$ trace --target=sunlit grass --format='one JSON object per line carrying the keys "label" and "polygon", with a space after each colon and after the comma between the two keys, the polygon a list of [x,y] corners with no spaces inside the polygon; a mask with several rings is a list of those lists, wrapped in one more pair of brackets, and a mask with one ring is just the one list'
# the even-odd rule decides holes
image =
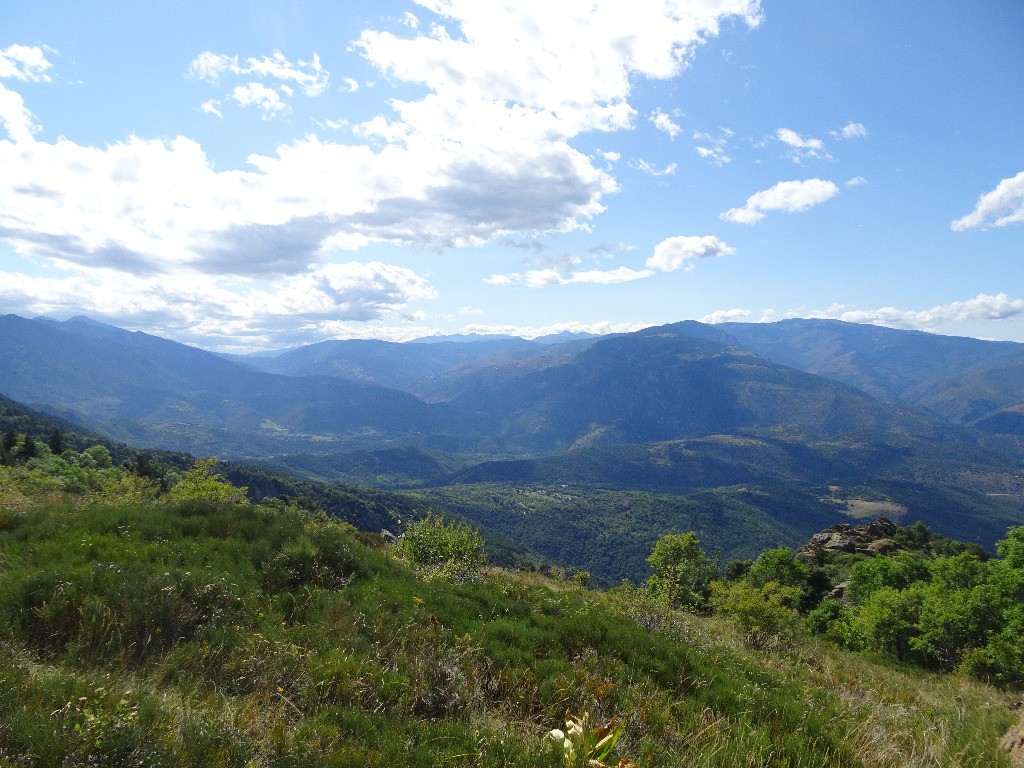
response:
{"label": "sunlit grass", "polygon": [[639,766],[1008,766],[997,742],[1013,719],[995,690],[952,676],[929,675],[850,655],[824,643],[799,638],[770,652],[752,650],[728,621],[675,612],[636,589],[600,593],[538,574],[487,569],[477,581],[424,580],[390,553],[382,540],[296,509],[187,499],[147,503],[40,503],[7,512],[0,535],[0,764],[14,766],[115,765],[178,766],[557,766],[565,759],[544,735],[564,724],[566,710],[590,713],[595,723],[618,717],[624,725],[609,764],[626,757]]}

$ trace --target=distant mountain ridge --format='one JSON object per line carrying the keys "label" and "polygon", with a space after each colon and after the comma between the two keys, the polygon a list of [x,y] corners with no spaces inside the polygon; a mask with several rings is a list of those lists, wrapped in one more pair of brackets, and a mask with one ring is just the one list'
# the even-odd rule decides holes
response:
{"label": "distant mountain ridge", "polygon": [[200,349],[141,333],[133,333],[96,323],[37,321],[10,315],[0,318],[0,392],[29,405],[65,415],[111,437],[131,443],[201,453],[218,452],[238,456],[246,455],[245,442],[258,445],[287,438],[308,442],[324,434],[342,434],[354,440],[364,435],[439,434],[445,433],[445,405],[432,406],[405,392],[328,377],[295,378],[261,372]]}
{"label": "distant mountain ridge", "polygon": [[462,379],[463,390],[449,401],[455,406],[486,416],[494,426],[490,432],[503,440],[517,438],[541,450],[548,445],[560,450],[586,444],[641,443],[754,428],[795,425],[812,434],[832,435],[853,431],[897,428],[913,432],[928,431],[927,418],[877,401],[852,388],[776,364],[749,351],[667,327],[603,339],[573,355],[531,366],[531,361],[477,372]]}
{"label": "distant mountain ridge", "polygon": [[[985,431],[1023,434],[1019,413],[1024,407],[1024,344],[949,336],[831,320],[793,319],[770,323],[729,323],[710,325],[689,321],[648,329],[627,336],[670,332],[693,338],[735,346],[757,354],[774,363],[847,384],[875,398],[917,408],[947,421],[978,426]],[[453,398],[465,376],[488,369],[511,365],[540,355],[542,346],[550,346],[549,358],[568,351],[579,352],[608,337],[562,334],[528,341],[516,337],[475,335],[429,338],[401,344],[358,340],[320,343],[284,353],[273,362],[251,360],[255,368],[290,375],[329,375],[401,389],[433,400]],[[571,335],[578,346],[574,348],[565,343]],[[422,347],[434,345],[440,348],[429,353]]]}
{"label": "distant mountain ridge", "polygon": [[759,324],[726,323],[718,326],[740,344],[778,363],[846,383],[878,398],[921,408],[942,418],[959,423],[969,423],[1024,399],[1024,343],[990,341],[826,320],[786,320],[775,323]]}
{"label": "distant mountain ridge", "polygon": [[[530,457],[600,446],[651,444],[711,435],[779,429],[813,440],[855,434],[898,434],[921,440],[1000,448],[999,434],[1019,438],[1024,402],[1024,344],[963,339],[820,320],[714,326],[688,321],[625,334],[548,343],[506,338],[400,344],[371,340],[329,341],[243,362],[143,333],[133,333],[80,317],[63,322],[0,316],[0,392],[22,402],[60,414],[124,442],[242,458],[287,453],[315,453],[407,447],[503,458]],[[974,425],[997,436],[991,439],[969,428]]]}

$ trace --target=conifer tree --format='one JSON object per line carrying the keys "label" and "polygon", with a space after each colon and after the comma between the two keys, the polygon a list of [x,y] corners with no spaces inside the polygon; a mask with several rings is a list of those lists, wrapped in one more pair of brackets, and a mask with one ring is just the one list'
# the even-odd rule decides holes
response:
{"label": "conifer tree", "polygon": [[5,453],[9,453],[13,449],[17,442],[17,433],[12,425],[8,425],[4,432],[2,440],[2,449]]}
{"label": "conifer tree", "polygon": [[63,434],[61,429],[59,427],[54,429],[54,430],[49,441],[49,447],[51,451],[55,456],[59,456],[65,449],[65,443]]}
{"label": "conifer tree", "polygon": [[21,459],[25,461],[36,457],[38,452],[36,443],[33,437],[29,434],[25,434],[21,447]]}

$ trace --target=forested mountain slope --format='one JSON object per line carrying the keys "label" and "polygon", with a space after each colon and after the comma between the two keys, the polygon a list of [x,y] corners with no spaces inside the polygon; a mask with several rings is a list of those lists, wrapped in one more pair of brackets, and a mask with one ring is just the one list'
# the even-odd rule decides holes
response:
{"label": "forested mountain slope", "polygon": [[[774,361],[846,383],[880,398],[919,407],[934,415],[958,423],[975,423],[1002,409],[1024,403],[1024,344],[983,340],[869,326],[830,320],[788,320],[767,324],[727,323],[719,326],[741,344]],[[989,431],[1024,435],[1018,423],[997,423],[988,425]]]}
{"label": "forested mountain slope", "polygon": [[[163,339],[75,320],[62,323],[27,320],[10,315],[0,318],[0,392],[22,402],[66,414],[117,439],[141,445],[240,456],[290,442],[308,444],[318,436],[358,442],[366,436],[445,435],[452,420],[445,405],[429,405],[405,392],[326,377],[289,377],[259,372],[205,351]],[[465,419],[455,421],[463,428]]]}

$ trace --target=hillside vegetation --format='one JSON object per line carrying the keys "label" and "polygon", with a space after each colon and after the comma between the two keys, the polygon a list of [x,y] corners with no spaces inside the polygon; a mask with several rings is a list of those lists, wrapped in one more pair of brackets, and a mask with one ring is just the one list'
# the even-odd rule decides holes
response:
{"label": "hillside vegetation", "polygon": [[490,535],[503,534],[523,548],[575,568],[585,570],[606,583],[617,583],[624,578],[636,581],[645,579],[648,571],[645,559],[660,536],[669,533],[696,532],[705,549],[723,562],[756,557],[762,550],[782,546],[796,548],[818,531],[839,522],[850,522],[857,516],[885,514],[906,524],[919,521],[944,534],[977,545],[994,553],[996,542],[1005,537],[1008,528],[1024,523],[1020,509],[1012,501],[945,487],[880,482],[870,486],[830,486],[807,484],[744,485],[706,489],[678,495],[625,491],[596,491],[552,484],[483,484],[444,486],[412,494],[420,508],[430,507],[447,511],[484,528]]}
{"label": "hillside vegetation", "polygon": [[[568,766],[600,754],[606,766],[1009,766],[998,740],[1015,719],[1002,692],[968,679],[853,655],[804,632],[793,599],[801,590],[786,581],[788,551],[717,576],[692,535],[661,539],[651,554],[652,578],[646,586],[622,586],[604,593],[587,590],[583,573],[573,580],[486,567],[481,542],[468,527],[428,516],[395,545],[280,499],[255,505],[219,475],[213,461],[200,461],[166,489],[113,465],[100,449],[59,454],[72,479],[56,461],[25,457],[25,435],[19,435],[0,476],[0,763],[13,766],[118,765],[173,766]],[[617,742],[607,756],[594,746],[605,723]],[[997,567],[1018,569],[1012,551]]]}

